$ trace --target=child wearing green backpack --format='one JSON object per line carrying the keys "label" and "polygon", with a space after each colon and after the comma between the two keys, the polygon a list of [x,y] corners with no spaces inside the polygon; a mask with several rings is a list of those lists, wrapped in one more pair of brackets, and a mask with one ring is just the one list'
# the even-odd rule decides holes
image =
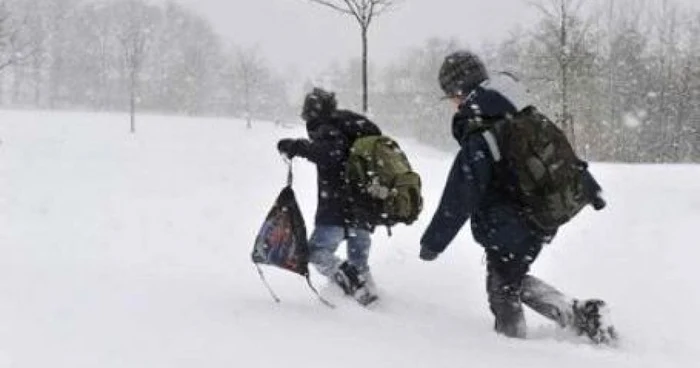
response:
{"label": "child wearing green backpack", "polygon": [[479,58],[469,51],[458,51],[447,56],[440,69],[438,79],[446,97],[458,107],[452,123],[453,136],[461,146],[447,179],[441,201],[421,240],[420,259],[433,262],[448,246],[468,219],[474,238],[486,252],[487,291],[490,310],[494,316],[496,332],[509,337],[523,338],[527,336],[523,305],[567,328],[590,338],[594,343],[614,342],[617,335],[607,316],[606,302],[598,299],[577,299],[567,296],[542,280],[529,274],[531,264],[536,260],[544,244],[553,239],[559,227],[570,220],[585,206],[591,204],[597,211],[606,205],[600,195],[601,189],[588,170],[585,162],[577,158],[566,138],[558,128],[534,107],[526,91],[512,75],[505,73],[489,74]]}
{"label": "child wearing green backpack", "polygon": [[[308,138],[295,139],[289,138],[280,140],[277,145],[279,152],[289,158],[302,157],[316,165],[317,173],[318,199],[313,231],[309,240],[309,261],[323,275],[342,288],[346,294],[353,297],[362,305],[368,305],[377,300],[378,296],[368,261],[371,245],[371,235],[374,229],[372,224],[355,217],[349,206],[348,197],[349,189],[345,179],[347,162],[352,144],[358,136],[381,135],[380,129],[365,117],[350,111],[337,109],[335,94],[315,87],[311,92],[306,95],[301,115],[306,123]],[[335,254],[339,246],[344,240],[347,244],[347,254],[344,260]]]}

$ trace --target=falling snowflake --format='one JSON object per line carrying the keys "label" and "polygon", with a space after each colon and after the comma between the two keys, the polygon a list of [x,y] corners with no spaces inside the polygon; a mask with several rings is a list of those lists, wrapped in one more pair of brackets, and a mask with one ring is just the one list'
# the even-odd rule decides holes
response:
{"label": "falling snowflake", "polygon": [[631,128],[636,128],[640,126],[641,122],[637,117],[632,114],[628,113],[623,118],[623,124],[628,127]]}

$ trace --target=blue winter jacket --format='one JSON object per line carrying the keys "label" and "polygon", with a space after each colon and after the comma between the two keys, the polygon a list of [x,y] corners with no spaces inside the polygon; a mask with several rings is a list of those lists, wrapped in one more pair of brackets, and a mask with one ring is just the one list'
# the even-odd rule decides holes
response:
{"label": "blue winter jacket", "polygon": [[514,78],[507,74],[498,74],[483,83],[468,95],[453,118],[453,134],[461,148],[457,154],[449,173],[439,206],[421,240],[421,246],[435,253],[443,252],[470,217],[472,232],[475,240],[485,248],[516,257],[535,257],[542,243],[550,240],[554,233],[546,233],[529,224],[519,211],[516,204],[494,180],[495,164],[488,142],[478,127],[490,119],[502,119],[532,105],[527,93]]}

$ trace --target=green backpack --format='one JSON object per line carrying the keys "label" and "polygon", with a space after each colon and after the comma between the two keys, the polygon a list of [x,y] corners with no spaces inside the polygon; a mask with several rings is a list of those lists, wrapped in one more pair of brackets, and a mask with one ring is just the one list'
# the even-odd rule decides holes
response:
{"label": "green backpack", "polygon": [[420,176],[412,170],[405,154],[394,140],[384,135],[372,135],[358,138],[354,141],[350,151],[345,174],[349,192],[350,207],[356,218],[371,225],[381,225],[392,226],[398,223],[410,224],[416,220],[422,209],[421,182]]}
{"label": "green backpack", "polygon": [[496,163],[501,161],[502,165],[497,165],[496,176],[501,178],[500,182],[509,184],[505,187],[519,203],[522,210],[531,222],[545,230],[554,230],[570,220],[585,206],[591,202],[585,194],[583,180],[583,176],[587,167],[586,163],[578,158],[564,133],[550,120],[531,106],[513,117],[495,124],[492,128],[482,132]]}

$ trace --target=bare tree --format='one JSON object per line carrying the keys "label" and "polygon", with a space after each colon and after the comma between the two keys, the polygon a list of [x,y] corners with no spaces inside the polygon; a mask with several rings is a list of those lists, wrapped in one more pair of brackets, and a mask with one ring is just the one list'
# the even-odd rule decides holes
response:
{"label": "bare tree", "polygon": [[244,106],[246,122],[246,126],[248,129],[252,128],[252,117],[256,102],[257,90],[262,78],[263,70],[261,67],[261,58],[256,47],[238,49],[237,54],[237,69],[238,79],[241,83],[242,92],[244,99]]}
{"label": "bare tree", "polygon": [[136,129],[135,122],[136,105],[138,98],[139,77],[146,57],[146,53],[147,45],[153,32],[154,23],[153,15],[158,13],[145,4],[135,0],[131,0],[123,3],[116,3],[117,6],[123,6],[124,23],[117,36],[122,47],[122,52],[128,83],[130,114],[130,132],[134,134]]}
{"label": "bare tree", "polygon": [[314,3],[320,4],[330,8],[336,11],[353,17],[357,22],[360,28],[361,33],[362,47],[362,107],[364,113],[368,112],[368,31],[371,24],[375,17],[383,13],[396,4],[399,0],[308,0]]}
{"label": "bare tree", "polygon": [[62,24],[65,24],[70,11],[78,0],[25,0],[10,2],[13,18],[21,28],[21,33],[14,36],[14,45],[20,45],[20,52],[14,55],[21,57],[12,62],[12,67],[14,95],[13,104],[32,104],[36,106],[42,105],[42,89],[47,82],[45,73],[47,66],[50,62],[51,57],[49,48],[55,33],[59,31]]}
{"label": "bare tree", "polygon": [[[700,41],[699,28],[696,19],[690,19],[683,23],[680,39],[683,46],[678,51],[680,60],[673,73],[676,80],[674,84],[672,104],[674,109],[675,119],[675,127],[671,127],[673,140],[672,146],[674,151],[672,158],[676,161],[683,161],[691,158],[692,154],[693,114],[698,108],[698,96],[700,92],[700,81],[698,77],[700,70],[700,63],[698,63],[698,55],[700,55]],[[700,14],[695,16],[700,20]]]}
{"label": "bare tree", "polygon": [[695,162],[700,162],[700,63],[696,63],[700,55],[700,12],[695,14],[694,19],[691,23],[690,30],[692,36],[690,50],[690,55],[696,62],[690,73],[693,81],[693,87],[688,97],[693,103],[691,107],[693,111],[692,115],[689,119],[688,133],[689,133],[688,141],[690,148],[689,157]]}
{"label": "bare tree", "polygon": [[563,128],[567,133],[575,147],[576,141],[575,126],[570,104],[571,90],[576,71],[577,65],[586,59],[587,47],[586,43],[590,24],[583,23],[580,16],[583,0],[544,0],[537,2],[529,2],[541,12],[544,18],[543,23],[544,33],[541,41],[553,59],[558,70],[558,81],[560,96],[560,103],[559,120]]}
{"label": "bare tree", "polygon": [[600,16],[600,22],[605,24],[598,46],[600,47],[598,59],[600,67],[601,106],[600,117],[597,121],[606,122],[598,124],[594,132],[597,141],[594,149],[600,158],[621,160],[629,162],[639,160],[640,144],[640,137],[648,120],[646,98],[646,75],[648,46],[651,29],[650,22],[646,21],[647,7],[647,0],[611,0],[600,9],[608,15]]}
{"label": "bare tree", "polygon": [[0,70],[30,58],[35,50],[35,46],[32,39],[27,37],[24,31],[28,21],[26,17],[16,17],[9,11],[4,3],[0,3]]}
{"label": "bare tree", "polygon": [[0,3],[0,73],[4,72],[8,67],[12,67],[13,83],[13,102],[17,102],[19,94],[19,87],[27,71],[27,67],[23,64],[31,59],[38,52],[39,46],[32,34],[33,24],[30,12],[22,11],[20,3],[4,1]]}
{"label": "bare tree", "polygon": [[380,87],[372,98],[376,105],[372,112],[375,117],[386,124],[387,128],[398,134],[413,135],[423,142],[439,146],[446,147],[450,145],[452,139],[451,126],[444,123],[450,121],[454,112],[440,98],[442,94],[435,76],[446,55],[458,49],[460,45],[456,39],[432,38],[399,54],[397,59],[385,67],[382,73],[378,73],[380,80]]}

